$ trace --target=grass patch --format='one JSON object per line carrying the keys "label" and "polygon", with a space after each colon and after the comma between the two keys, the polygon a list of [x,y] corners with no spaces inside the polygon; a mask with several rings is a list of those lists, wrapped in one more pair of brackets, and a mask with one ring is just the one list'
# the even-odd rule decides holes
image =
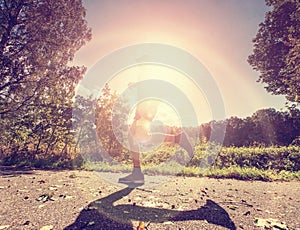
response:
{"label": "grass patch", "polygon": [[154,165],[147,165],[144,167],[143,168],[143,172],[149,175],[176,175],[180,173],[182,171],[183,167],[183,166],[176,162],[172,161],[170,162],[165,162],[158,165],[152,164]]}
{"label": "grass patch", "polygon": [[[220,149],[220,146],[214,145],[200,144],[195,147],[194,157],[190,159],[185,151],[170,144],[165,144],[152,151],[145,153],[141,153],[141,158],[143,171],[149,175],[171,175],[194,176],[202,176],[218,178],[230,178],[244,180],[257,180],[268,181],[281,180],[285,181],[296,180],[300,181],[300,146],[276,147],[224,147]],[[126,161],[118,164],[111,164],[103,162],[84,162],[82,168],[88,170],[95,170],[111,172],[130,172],[132,169],[130,162]],[[199,166],[206,167],[204,171]]]}
{"label": "grass patch", "polygon": [[227,168],[223,168],[211,167],[204,171],[199,174],[202,176],[212,177],[221,178],[230,178],[244,180],[256,180],[271,181],[275,179],[276,179],[274,172],[270,170],[260,170],[254,167],[250,168],[246,167],[247,168],[242,168],[238,166],[232,166]]}
{"label": "grass patch", "polygon": [[[213,166],[206,169],[202,171],[199,167],[191,166],[185,167],[175,162],[166,162],[159,165],[148,165],[142,168],[144,173],[148,175],[166,175],[189,176],[196,176],[216,178],[226,178],[242,180],[252,180],[271,181],[275,181],[279,180],[284,181],[294,181],[292,180],[300,181],[300,171],[295,172],[283,170],[279,171],[271,170],[272,169],[266,170],[258,169],[254,167],[246,167],[232,166],[225,168],[221,168]],[[133,166],[122,164],[110,164],[106,162],[85,162],[81,168],[85,170],[89,170],[91,171],[95,170],[105,172],[120,172],[125,173],[131,172]]]}
{"label": "grass patch", "polygon": [[254,167],[248,167],[230,166],[232,167],[224,168],[220,168],[212,167],[201,173],[199,174],[202,176],[212,177],[217,178],[230,178],[242,180],[252,180],[273,181],[280,180],[287,181],[296,180],[300,180],[300,171],[294,172],[282,170],[278,172],[279,171],[271,170],[272,169],[266,170],[258,169]]}
{"label": "grass patch", "polygon": [[87,161],[82,164],[81,169],[91,171],[98,170],[96,171],[109,172],[129,172],[132,170],[132,166],[131,165],[119,164],[111,164],[107,162],[93,162]]}

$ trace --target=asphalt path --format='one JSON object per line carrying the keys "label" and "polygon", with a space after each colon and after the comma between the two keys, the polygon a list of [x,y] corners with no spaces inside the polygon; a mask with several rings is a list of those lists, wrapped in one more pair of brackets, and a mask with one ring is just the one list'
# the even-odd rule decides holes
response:
{"label": "asphalt path", "polygon": [[109,173],[85,171],[54,171],[34,170],[20,171],[0,170],[0,229],[67,229],[135,229],[139,226],[145,225],[144,229],[280,229],[300,229],[300,217],[299,213],[300,203],[300,182],[279,182],[245,181],[226,179],[166,176],[145,176],[145,185],[135,188],[117,183],[119,177],[126,175],[119,173]]}

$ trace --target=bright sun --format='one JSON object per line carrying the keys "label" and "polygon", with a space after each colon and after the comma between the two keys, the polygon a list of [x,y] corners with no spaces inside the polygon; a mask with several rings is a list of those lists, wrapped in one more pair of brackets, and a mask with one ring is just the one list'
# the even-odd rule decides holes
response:
{"label": "bright sun", "polygon": [[[116,74],[109,82],[110,87],[119,94],[122,94],[128,87],[132,83],[137,83],[146,80],[159,80],[167,82],[178,88],[192,104],[194,110],[197,115],[198,124],[212,120],[211,109],[205,97],[202,92],[190,78],[177,70],[164,65],[152,64],[143,64],[128,68]],[[179,106],[175,107],[167,101],[162,100],[159,106],[155,119],[160,121],[167,125],[174,126],[181,126],[181,119],[180,114],[187,110],[187,108],[184,102],[180,103],[181,98],[176,94],[168,96],[174,97],[178,102]],[[130,108],[131,112],[129,120],[133,119],[135,108]],[[163,93],[166,94],[170,94],[170,91],[166,88]],[[148,89],[154,91],[156,90],[155,86]],[[140,103],[137,100],[136,103]]]}
{"label": "bright sun", "polygon": [[[155,122],[163,123],[164,125],[169,126],[182,127],[181,120],[179,115],[173,107],[169,104],[163,101],[158,101],[158,107],[157,112],[153,120]],[[128,117],[128,121],[127,122],[128,124],[132,124],[133,121],[135,116],[137,106],[134,106],[134,108],[132,108]]]}

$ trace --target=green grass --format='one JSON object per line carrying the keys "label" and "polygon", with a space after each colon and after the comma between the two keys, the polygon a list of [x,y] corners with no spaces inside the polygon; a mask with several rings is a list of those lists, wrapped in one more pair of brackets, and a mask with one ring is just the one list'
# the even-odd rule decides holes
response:
{"label": "green grass", "polygon": [[[300,147],[295,145],[294,146],[254,147],[223,147],[220,151],[220,146],[203,143],[195,146],[194,153],[194,157],[190,160],[186,151],[171,144],[165,144],[149,152],[141,152],[141,159],[144,172],[149,175],[172,175],[195,176],[201,176],[219,178],[231,178],[245,180],[262,180],[267,181],[282,180],[287,181],[292,180],[296,180],[300,181]],[[61,157],[54,154],[45,157],[37,156],[32,157],[32,155],[23,153],[15,153],[0,161],[0,165],[15,165],[20,167],[25,166],[48,169],[65,168],[80,168],[86,170],[96,170],[110,172],[130,172],[132,168],[128,157],[121,163],[110,164],[106,162],[85,161],[79,154],[75,159]],[[205,170],[201,170],[199,166],[206,168]]]}
{"label": "green grass", "polygon": [[[145,174],[150,175],[166,175],[189,176],[205,177],[218,178],[229,178],[241,180],[252,180],[271,181],[275,181],[279,180],[284,181],[294,181],[292,180],[300,181],[300,171],[295,172],[283,170],[279,171],[271,170],[266,170],[258,169],[254,167],[247,167],[231,166],[227,168],[220,168],[213,166],[201,171],[199,167],[193,166],[184,167],[179,164],[175,162],[169,162],[158,165],[148,165],[142,168]],[[95,162],[87,162],[83,164],[82,169],[89,170],[95,170],[109,172],[130,172],[132,168],[130,165],[118,164],[111,165],[107,163],[103,162],[93,163]]]}
{"label": "green grass", "polygon": [[217,178],[230,178],[244,180],[256,180],[269,181],[282,180],[286,181],[295,180],[300,180],[300,172],[294,172],[282,170],[283,171],[278,172],[274,170],[264,170],[258,169],[254,167],[246,167],[232,166],[227,168],[223,168],[211,167],[198,175]]}
{"label": "green grass", "polygon": [[81,169],[91,171],[96,170],[106,172],[130,172],[132,168],[132,166],[123,164],[110,164],[106,162],[96,162],[86,161],[86,163],[85,161],[81,167]]}
{"label": "green grass", "polygon": [[[257,180],[270,181],[281,180],[285,181],[296,180],[300,181],[300,146],[276,147],[239,147],[224,147],[220,150],[219,146],[202,144],[196,146],[193,159],[189,161],[187,153],[183,149],[179,149],[169,144],[165,144],[150,152],[140,154],[144,172],[149,175],[171,175],[194,176],[199,176],[219,178],[231,178],[243,180]],[[117,172],[130,172],[132,167],[126,160],[121,164],[110,164],[102,162],[95,163],[91,162],[85,162],[82,167],[84,169]],[[205,167],[201,171],[200,166]]]}
{"label": "green grass", "polygon": [[176,162],[172,161],[170,162],[165,162],[158,165],[153,165],[149,164],[144,166],[143,169],[144,172],[149,175],[176,175],[180,173],[184,167]]}

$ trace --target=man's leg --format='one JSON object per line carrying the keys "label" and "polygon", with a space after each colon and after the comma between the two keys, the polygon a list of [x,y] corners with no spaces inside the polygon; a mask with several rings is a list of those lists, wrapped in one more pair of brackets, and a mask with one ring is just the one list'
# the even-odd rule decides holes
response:
{"label": "man's leg", "polygon": [[179,145],[184,149],[186,150],[191,160],[192,157],[193,159],[193,147],[188,139],[188,138],[185,132],[181,132],[177,134],[171,134],[165,133],[167,134],[159,133],[152,133],[152,136],[150,142],[154,144],[159,144],[165,142],[170,143],[174,143]]}
{"label": "man's leg", "polygon": [[139,149],[139,144],[134,141],[132,135],[130,134],[129,133],[128,140],[129,138],[130,152],[133,164],[133,169],[132,173],[125,177],[121,178],[119,178],[119,183],[123,183],[134,186],[141,185],[145,184],[144,183],[144,175],[141,170],[140,158]]}
{"label": "man's leg", "polygon": [[193,147],[188,139],[188,138],[185,132],[184,131],[180,133],[175,136],[175,143],[179,144],[182,148],[186,150],[190,158],[191,159],[192,159],[194,155],[193,151],[194,153],[194,149]]}

